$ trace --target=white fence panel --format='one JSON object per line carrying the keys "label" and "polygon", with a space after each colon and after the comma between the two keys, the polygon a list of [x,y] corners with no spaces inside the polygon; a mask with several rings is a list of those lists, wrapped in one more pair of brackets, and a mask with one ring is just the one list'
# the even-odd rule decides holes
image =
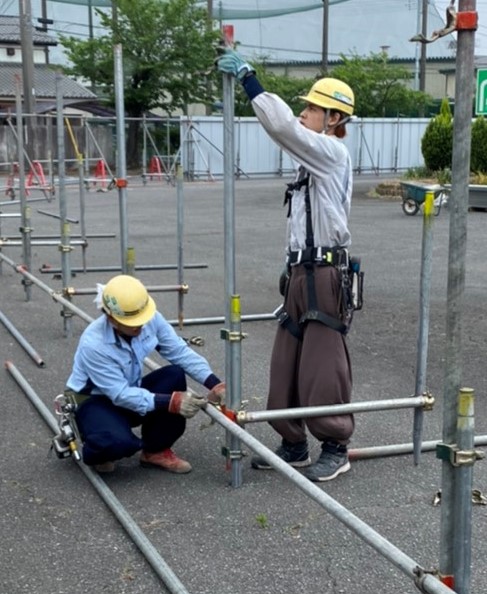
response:
{"label": "white fence panel", "polygon": [[[421,150],[421,140],[429,119],[400,118],[390,119],[361,118],[354,121],[347,125],[347,135],[345,142],[350,151],[355,172],[405,171],[409,168],[424,166]],[[223,118],[219,116],[202,116],[190,118],[181,118],[182,165],[186,176],[190,178],[217,178],[223,176]],[[235,172],[237,176],[256,176],[291,175],[295,170],[292,160],[268,136],[255,117],[235,118]]]}

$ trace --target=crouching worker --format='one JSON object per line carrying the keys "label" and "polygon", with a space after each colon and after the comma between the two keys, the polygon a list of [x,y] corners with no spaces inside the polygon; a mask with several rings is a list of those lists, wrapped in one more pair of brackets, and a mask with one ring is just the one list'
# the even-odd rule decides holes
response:
{"label": "crouching worker", "polygon": [[[221,404],[225,396],[225,385],[212,371],[206,359],[192,350],[158,311],[154,301],[140,281],[128,275],[117,275],[100,288],[97,303],[104,313],[91,323],[82,334],[75,354],[72,372],[67,381],[66,396],[77,403],[75,418],[83,443],[83,462],[101,472],[111,472],[114,468],[114,461],[131,456],[141,449],[140,464],[145,467],[153,467],[176,473],[187,473],[191,471],[191,464],[174,454],[172,446],[184,433],[187,418],[193,417],[206,403]],[[143,359],[156,349],[169,364],[143,376]],[[207,397],[200,396],[187,388],[186,374],[209,391]],[[140,437],[131,429],[141,425]]]}

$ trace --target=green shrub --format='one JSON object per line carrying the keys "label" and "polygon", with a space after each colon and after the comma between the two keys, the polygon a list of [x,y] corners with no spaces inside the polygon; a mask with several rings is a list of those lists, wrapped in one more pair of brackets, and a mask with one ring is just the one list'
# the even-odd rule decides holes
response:
{"label": "green shrub", "polygon": [[447,99],[443,99],[441,106],[440,113],[430,120],[421,141],[421,148],[424,161],[427,168],[432,171],[437,171],[447,169],[451,169],[452,161],[453,133],[453,124],[451,110]]}
{"label": "green shrub", "polygon": [[487,173],[487,122],[484,117],[481,116],[476,118],[472,126],[471,133],[471,154],[470,171],[474,172]]}

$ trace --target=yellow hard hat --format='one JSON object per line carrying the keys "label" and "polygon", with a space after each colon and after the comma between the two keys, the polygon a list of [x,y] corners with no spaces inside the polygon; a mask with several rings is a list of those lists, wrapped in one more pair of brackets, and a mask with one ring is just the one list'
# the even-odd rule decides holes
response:
{"label": "yellow hard hat", "polygon": [[127,275],[119,275],[112,278],[106,285],[103,290],[102,299],[102,307],[105,312],[118,322],[124,325],[132,327],[142,326],[151,320],[156,311],[156,306],[154,301],[150,296],[142,283],[134,277]]}
{"label": "yellow hard hat", "polygon": [[314,83],[307,95],[299,97],[309,103],[328,109],[331,109],[339,111],[351,116],[354,109],[354,94],[351,88],[345,83],[337,79],[331,78],[323,78]]}

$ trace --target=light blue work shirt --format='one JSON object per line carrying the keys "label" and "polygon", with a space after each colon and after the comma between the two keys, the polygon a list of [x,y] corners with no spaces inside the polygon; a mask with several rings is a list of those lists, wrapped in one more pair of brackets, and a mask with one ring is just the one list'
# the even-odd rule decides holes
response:
{"label": "light blue work shirt", "polygon": [[132,338],[130,343],[118,336],[105,314],[101,316],[88,325],[82,334],[74,358],[73,370],[67,381],[67,387],[76,392],[84,392],[87,386],[91,386],[91,394],[106,395],[115,405],[129,409],[141,415],[154,410],[154,394],[140,386],[143,372],[143,359],[157,348],[162,357],[172,364],[178,365],[196,382],[203,384],[212,371],[206,359],[191,349],[161,314],[157,311],[153,318],[143,326],[140,335]]}

